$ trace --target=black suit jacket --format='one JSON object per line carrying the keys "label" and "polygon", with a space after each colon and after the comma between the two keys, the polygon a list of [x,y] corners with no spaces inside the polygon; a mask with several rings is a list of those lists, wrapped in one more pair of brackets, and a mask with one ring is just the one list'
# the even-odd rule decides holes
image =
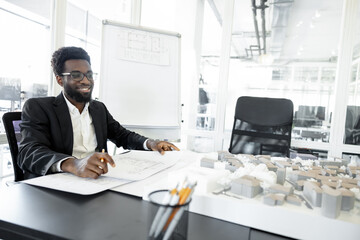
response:
{"label": "black suit jacket", "polygon": [[[29,178],[47,174],[52,164],[60,160],[71,156],[73,148],[73,132],[70,114],[66,103],[62,93],[55,97],[35,98],[27,100],[23,107],[21,129],[22,139],[19,147],[18,164],[23,170],[25,174],[25,178]],[[111,115],[104,104],[95,100],[91,100],[89,104],[89,112],[92,118],[97,140],[97,151],[103,149],[107,150],[107,139],[111,140],[118,147],[122,146],[126,149],[132,149],[143,150],[143,144],[146,138],[128,130],[121,126]]]}

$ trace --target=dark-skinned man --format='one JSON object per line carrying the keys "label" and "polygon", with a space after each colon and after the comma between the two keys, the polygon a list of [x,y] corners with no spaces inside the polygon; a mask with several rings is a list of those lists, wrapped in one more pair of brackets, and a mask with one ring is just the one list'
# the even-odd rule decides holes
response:
{"label": "dark-skinned man", "polygon": [[124,128],[112,117],[103,103],[91,99],[94,83],[94,75],[92,71],[90,57],[84,49],[75,47],[63,47],[53,53],[51,63],[57,82],[64,90],[56,97],[34,98],[27,100],[23,107],[21,129],[22,139],[19,147],[18,164],[23,171],[26,179],[58,172],[68,172],[81,177],[96,178],[108,172],[108,163],[114,168],[115,164],[111,156],[107,154],[107,140],[112,141],[117,147],[121,146],[126,149],[147,150],[157,151],[162,154],[166,151],[179,150],[176,146],[168,142],[152,140]]}

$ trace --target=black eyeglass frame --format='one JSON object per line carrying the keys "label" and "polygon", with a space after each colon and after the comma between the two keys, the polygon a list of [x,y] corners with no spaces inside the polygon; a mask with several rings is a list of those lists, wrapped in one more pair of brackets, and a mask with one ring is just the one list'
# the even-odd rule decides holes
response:
{"label": "black eyeglass frame", "polygon": [[[86,75],[86,78],[90,81],[94,81],[94,76],[98,75],[96,74],[98,73],[92,73],[94,72],[90,71],[86,73],[85,73],[78,71],[70,71],[72,72],[62,73],[61,72],[61,76],[70,76],[71,80],[78,82],[82,81]],[[73,74],[75,73],[78,73],[82,75],[81,80],[80,78],[78,79],[74,79],[72,75]]]}

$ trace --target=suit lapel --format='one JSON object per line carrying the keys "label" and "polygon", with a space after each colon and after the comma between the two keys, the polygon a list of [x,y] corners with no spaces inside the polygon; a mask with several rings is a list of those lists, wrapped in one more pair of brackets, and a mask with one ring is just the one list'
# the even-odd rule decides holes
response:
{"label": "suit lapel", "polygon": [[89,105],[89,112],[92,118],[92,121],[94,126],[97,142],[97,150],[99,151],[102,149],[107,149],[106,145],[106,141],[104,144],[104,133],[105,129],[103,129],[104,124],[103,119],[102,112],[96,104],[93,103],[96,103],[92,100]]}
{"label": "suit lapel", "polygon": [[61,93],[55,98],[54,105],[54,109],[58,119],[64,146],[64,147],[67,152],[67,154],[72,154],[73,148],[73,133],[72,124],[68,107],[66,103],[62,93]]}

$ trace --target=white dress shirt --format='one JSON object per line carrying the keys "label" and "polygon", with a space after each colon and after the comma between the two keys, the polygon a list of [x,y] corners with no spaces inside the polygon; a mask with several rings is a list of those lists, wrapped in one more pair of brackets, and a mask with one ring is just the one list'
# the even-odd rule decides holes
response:
{"label": "white dress shirt", "polygon": [[[73,149],[72,156],[79,159],[90,155],[94,153],[96,149],[97,145],[97,141],[94,127],[91,116],[88,109],[90,103],[86,103],[84,108],[81,114],[77,108],[69,101],[63,93],[63,95],[68,107],[71,119],[73,131]],[[55,173],[56,172],[62,172],[61,167],[61,163],[68,158],[65,158],[53,164],[51,168],[51,172]],[[143,144],[143,148],[146,150],[150,150],[146,146],[148,139],[146,139]]]}
{"label": "white dress shirt", "polygon": [[[72,155],[76,158],[83,158],[92,154],[95,152],[97,145],[97,141],[94,127],[91,116],[88,109],[90,103],[86,103],[81,114],[78,109],[69,101],[63,93],[64,98],[68,107],[71,119],[73,131],[73,150]],[[68,158],[65,158],[53,164],[51,168],[51,172],[61,172],[61,163]]]}
{"label": "white dress shirt", "polygon": [[73,149],[72,156],[79,158],[83,158],[90,155],[95,152],[96,146],[97,148],[97,143],[94,126],[92,122],[92,118],[90,114],[88,109],[89,103],[86,104],[81,114],[78,109],[72,104],[71,104],[69,100],[65,98],[67,104],[69,109],[72,124],[73,132]]}

